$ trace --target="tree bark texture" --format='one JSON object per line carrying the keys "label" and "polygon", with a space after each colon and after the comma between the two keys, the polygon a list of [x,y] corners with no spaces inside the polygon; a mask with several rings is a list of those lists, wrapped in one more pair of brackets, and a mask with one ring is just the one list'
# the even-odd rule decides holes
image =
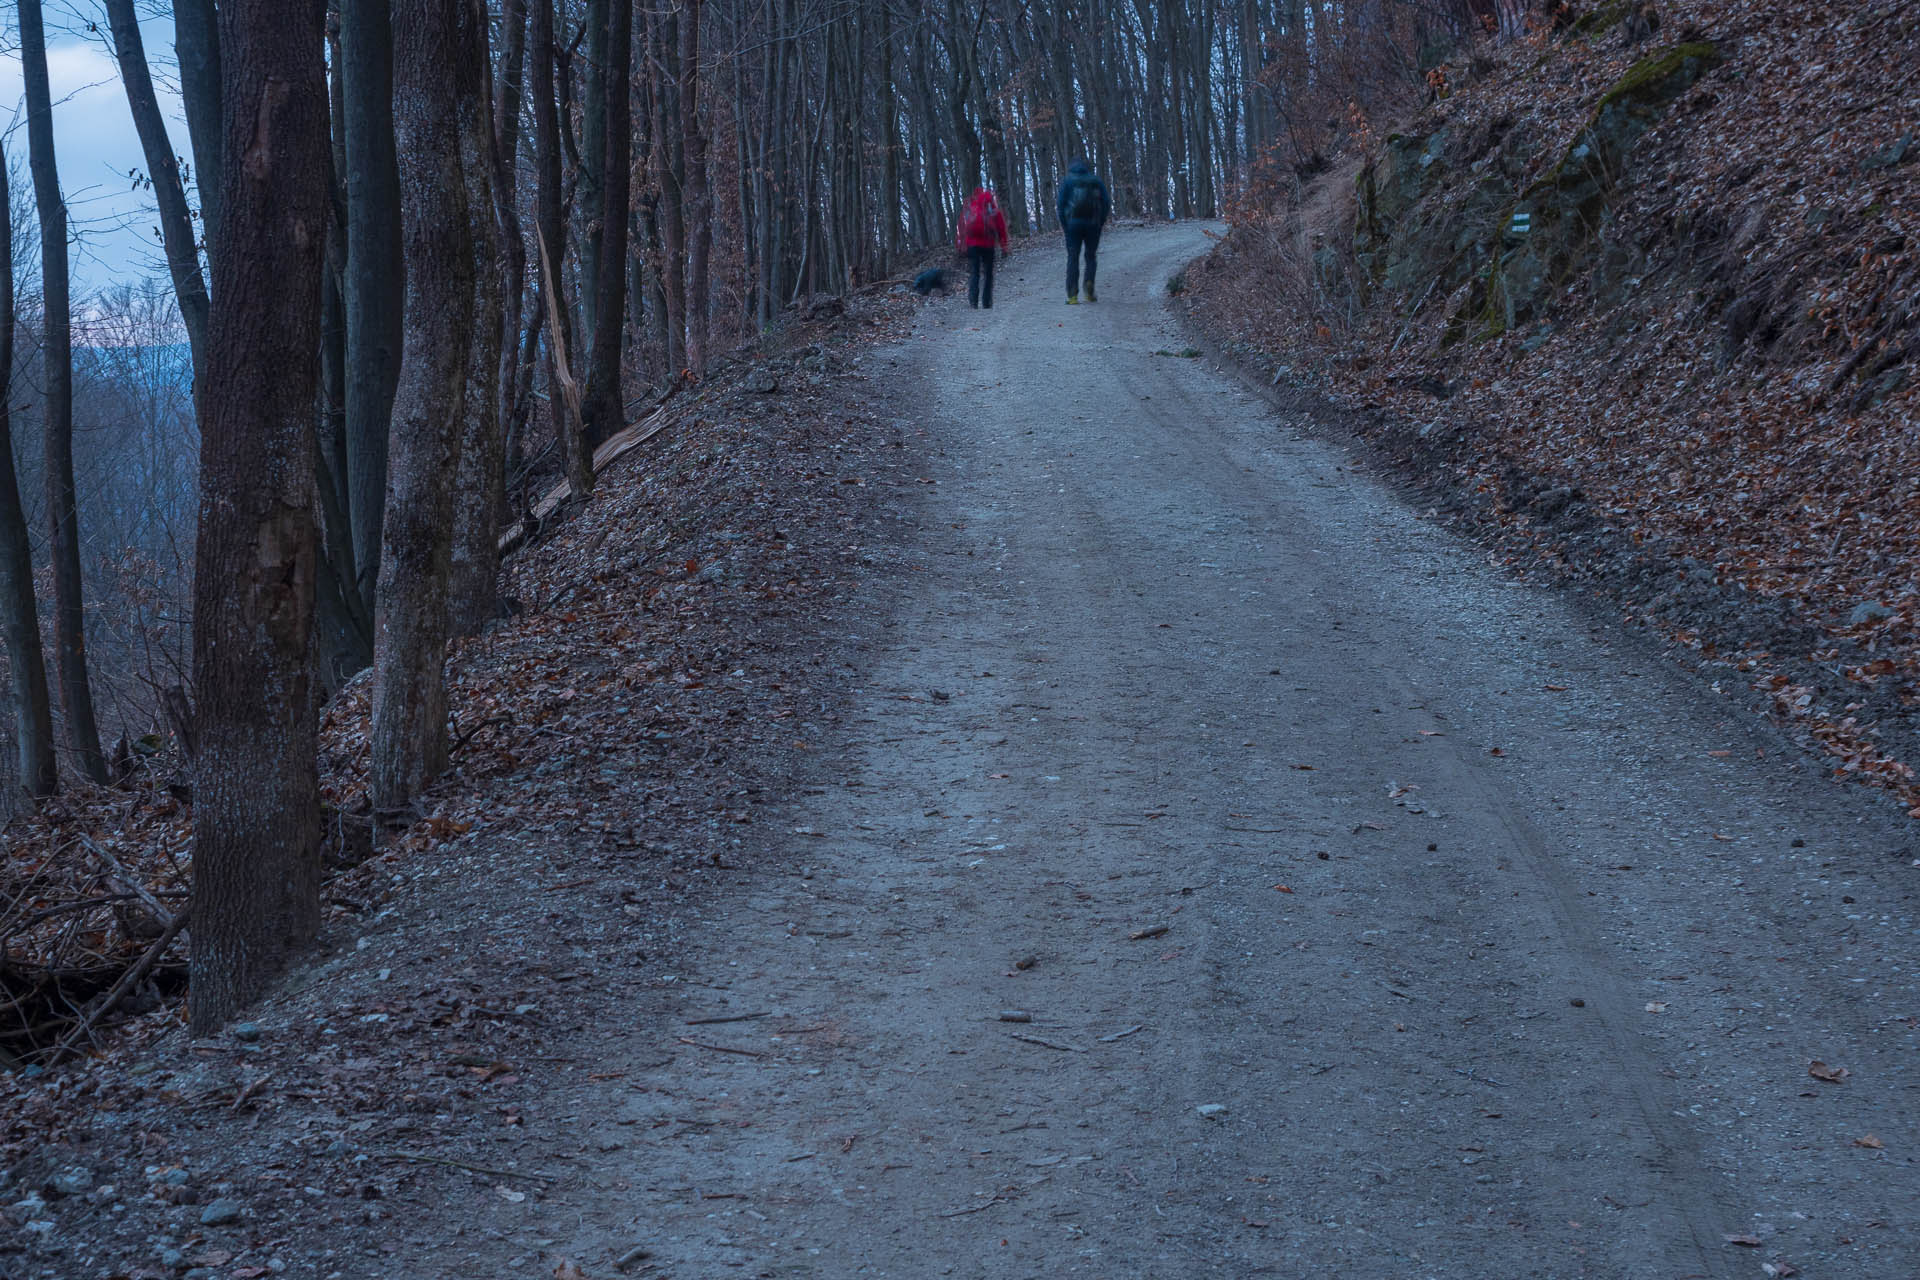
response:
{"label": "tree bark texture", "polygon": [[15,306],[10,178],[5,153],[0,150],[0,614],[9,665],[17,761],[16,783],[32,797],[54,794],[58,783],[48,689],[33,581],[30,540],[17,479],[11,433],[11,403],[15,324]]}
{"label": "tree bark texture", "polygon": [[202,441],[193,625],[196,757],[190,1022],[196,1033],[210,1032],[259,994],[292,954],[311,941],[319,925],[319,803],[311,665],[316,559],[313,416],[318,369],[320,293],[327,220],[328,119],[320,0],[224,0],[220,8],[224,159],[219,238],[213,246],[214,283]]}
{"label": "tree bark texture", "polygon": [[391,21],[389,0],[341,0],[341,46],[348,250],[343,292],[347,326],[347,389],[348,504],[356,585],[365,599],[373,599],[379,572],[387,484],[389,437],[402,349],[406,299],[402,264],[400,189],[396,164],[393,98],[393,32],[411,23]]}
{"label": "tree bark texture", "polygon": [[633,0],[614,0],[601,6],[607,17],[607,30],[601,42],[606,63],[602,71],[602,96],[605,118],[599,136],[601,141],[599,206],[592,216],[598,228],[592,265],[597,266],[597,275],[588,276],[588,259],[582,259],[584,284],[592,288],[596,300],[593,313],[607,322],[589,327],[591,354],[582,410],[586,448],[594,449],[625,426],[621,367],[631,175],[632,127],[630,80]]}
{"label": "tree bark texture", "polygon": [[611,105],[609,20],[615,8],[627,8],[630,22],[632,0],[585,0],[583,15],[584,64],[580,97],[579,161],[575,181],[574,206],[579,267],[579,343],[583,354],[592,350],[598,303],[597,293],[603,233],[604,183],[609,172],[606,133]]}
{"label": "tree bark texture", "polygon": [[654,117],[649,131],[653,140],[651,170],[658,197],[662,303],[665,319],[665,357],[669,378],[687,366],[686,333],[686,239],[684,193],[684,136],[680,127],[678,16],[674,11],[648,11],[649,62],[655,69],[659,82],[653,95]]}
{"label": "tree bark texture", "polygon": [[[501,399],[500,413],[504,430],[510,437],[521,412],[518,347],[523,328],[527,269],[527,256],[517,194],[528,15],[528,0],[505,0],[502,18],[503,42],[493,115],[496,143],[495,199],[502,241],[503,287]],[[500,495],[504,512],[504,488]]]}
{"label": "tree bark texture", "polygon": [[504,299],[512,269],[503,221],[512,214],[511,194],[497,189],[505,177],[492,106],[485,25],[468,45],[471,62],[457,85],[461,159],[467,190],[474,268],[474,295],[471,333],[449,565],[449,628],[453,635],[472,635],[497,614],[498,536],[504,511],[505,455],[501,388],[507,369],[502,355],[513,343],[503,325]]}
{"label": "tree bark texture", "polygon": [[209,252],[209,278],[212,246],[218,243],[222,182],[222,64],[219,28],[214,0],[174,0],[172,5],[175,34],[175,49],[192,153],[195,186],[199,195],[202,229]]}
{"label": "tree bark texture", "polygon": [[554,0],[531,0],[528,57],[534,73],[531,88],[536,176],[536,260],[540,263],[541,299],[546,320],[549,403],[553,431],[576,497],[583,497],[592,488],[591,461],[572,411],[573,381],[571,359],[574,343],[565,282],[566,221],[562,185],[562,133],[555,75],[558,57],[554,33]]}
{"label": "tree bark texture", "polygon": [[453,505],[449,478],[458,474],[474,321],[475,259],[468,177],[462,145],[462,109],[471,110],[485,88],[472,82],[484,38],[484,13],[477,0],[413,0],[405,22],[395,24],[394,113],[400,165],[408,321],[393,420],[393,444],[377,600],[370,780],[376,810],[401,810],[446,768],[448,748],[444,677]]}
{"label": "tree bark texture", "polygon": [[347,365],[344,285],[347,259],[345,199],[344,90],[336,6],[328,6],[330,131],[328,190],[329,215],[321,303],[321,380],[316,448],[316,488],[319,543],[315,669],[322,697],[330,697],[353,675],[369,666],[372,659],[372,600],[358,582],[353,554],[346,410]]}
{"label": "tree bark texture", "polygon": [[43,311],[42,360],[45,404],[43,433],[50,547],[53,564],[55,649],[67,744],[78,771],[95,782],[108,780],[107,762],[100,747],[86,660],[83,587],[77,501],[72,458],[72,373],[67,218],[57,174],[41,0],[20,0],[21,51],[28,118],[29,158],[40,224]]}
{"label": "tree bark texture", "polygon": [[687,366],[697,374],[705,372],[709,334],[710,287],[709,282],[713,212],[707,164],[707,137],[700,119],[701,0],[683,0],[679,34],[680,52],[680,121],[684,131],[683,164],[686,213],[687,262],[684,296]]}

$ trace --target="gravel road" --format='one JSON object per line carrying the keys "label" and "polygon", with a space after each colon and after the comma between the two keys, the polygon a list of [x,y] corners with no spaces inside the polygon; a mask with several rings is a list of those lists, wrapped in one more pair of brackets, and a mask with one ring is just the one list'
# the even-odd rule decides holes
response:
{"label": "gravel road", "polygon": [[1277,412],[1189,346],[1163,305],[1166,277],[1205,246],[1199,227],[1117,228],[1103,247],[1099,305],[1064,308],[1052,246],[1006,264],[995,310],[933,302],[912,339],[868,358],[928,459],[889,607],[822,638],[850,653],[860,691],[843,740],[815,743],[816,783],[760,832],[775,870],[714,907],[705,949],[667,991],[637,993],[624,1061],[565,1103],[565,1176],[507,1235],[571,1250],[589,1275],[711,1276],[1061,1277],[1910,1277],[1920,1272],[1920,999],[1911,825],[1853,791],[1579,600],[1516,580],[1411,508],[1297,411]]}

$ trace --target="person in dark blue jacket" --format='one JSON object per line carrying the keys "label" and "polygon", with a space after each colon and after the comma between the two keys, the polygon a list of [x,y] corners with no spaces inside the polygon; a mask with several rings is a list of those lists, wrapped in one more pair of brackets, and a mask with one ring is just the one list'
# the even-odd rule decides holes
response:
{"label": "person in dark blue jacket", "polygon": [[1097,252],[1102,228],[1112,209],[1107,186],[1094,174],[1086,159],[1075,159],[1057,193],[1057,212],[1065,237],[1067,253],[1067,304],[1072,305],[1079,301],[1082,249],[1085,254],[1086,301],[1096,303],[1095,278]]}

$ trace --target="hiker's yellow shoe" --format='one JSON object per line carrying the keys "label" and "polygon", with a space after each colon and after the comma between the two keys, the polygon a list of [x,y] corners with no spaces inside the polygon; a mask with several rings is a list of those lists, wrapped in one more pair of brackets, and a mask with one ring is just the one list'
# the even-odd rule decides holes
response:
{"label": "hiker's yellow shoe", "polygon": [[1097,297],[1093,283],[1089,281],[1086,287],[1086,301],[1089,303],[1097,303]]}
{"label": "hiker's yellow shoe", "polygon": [[1078,298],[1077,294],[1069,294],[1066,299],[1066,305],[1076,305],[1078,302]]}

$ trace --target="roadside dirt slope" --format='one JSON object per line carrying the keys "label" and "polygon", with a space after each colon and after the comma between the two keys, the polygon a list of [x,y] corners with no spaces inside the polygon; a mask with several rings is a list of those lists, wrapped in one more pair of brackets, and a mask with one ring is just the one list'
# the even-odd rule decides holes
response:
{"label": "roadside dirt slope", "polygon": [[[1360,149],[1298,195],[1251,214],[1187,280],[1195,318],[1282,384],[1304,384],[1358,412],[1364,432],[1517,541],[1531,541],[1637,619],[1686,645],[1828,753],[1835,773],[1884,787],[1920,816],[1920,420],[1920,32],[1907,5],[1872,0],[1663,0],[1653,5],[1574,0],[1537,9],[1542,28],[1522,41],[1463,49],[1437,73],[1448,92],[1408,119],[1372,121]],[[1628,12],[1655,14],[1658,30],[1629,39]]]}
{"label": "roadside dirt slope", "polygon": [[[1099,305],[1062,308],[1054,253],[1014,259],[993,312],[933,302],[908,338],[865,359],[838,387],[862,438],[855,569],[784,664],[821,659],[841,677],[794,711],[812,721],[744,823],[686,821],[696,859],[649,863],[579,821],[510,839],[476,830],[415,876],[312,979],[353,1059],[280,1009],[262,1015],[276,1083],[194,1114],[251,1182],[238,1221],[200,1234],[327,1277],[957,1277],[1550,1276],[1910,1276],[1920,1240],[1914,1089],[1920,1086],[1914,856],[1893,816],[1828,782],[1702,685],[1555,590],[1518,581],[1402,502],[1298,410],[1279,413],[1187,347],[1163,297],[1167,274],[1204,246],[1199,228],[1116,228],[1104,248]],[[704,860],[710,884],[674,914],[670,943],[621,889],[688,876]],[[288,1099],[305,1054],[351,1074],[382,1105]],[[490,992],[459,1024],[421,1015],[411,993],[466,982]],[[658,765],[613,762],[608,798],[658,787]],[[781,665],[742,644],[733,684],[756,687]],[[392,983],[386,1023],[367,1023],[367,992]]]}

